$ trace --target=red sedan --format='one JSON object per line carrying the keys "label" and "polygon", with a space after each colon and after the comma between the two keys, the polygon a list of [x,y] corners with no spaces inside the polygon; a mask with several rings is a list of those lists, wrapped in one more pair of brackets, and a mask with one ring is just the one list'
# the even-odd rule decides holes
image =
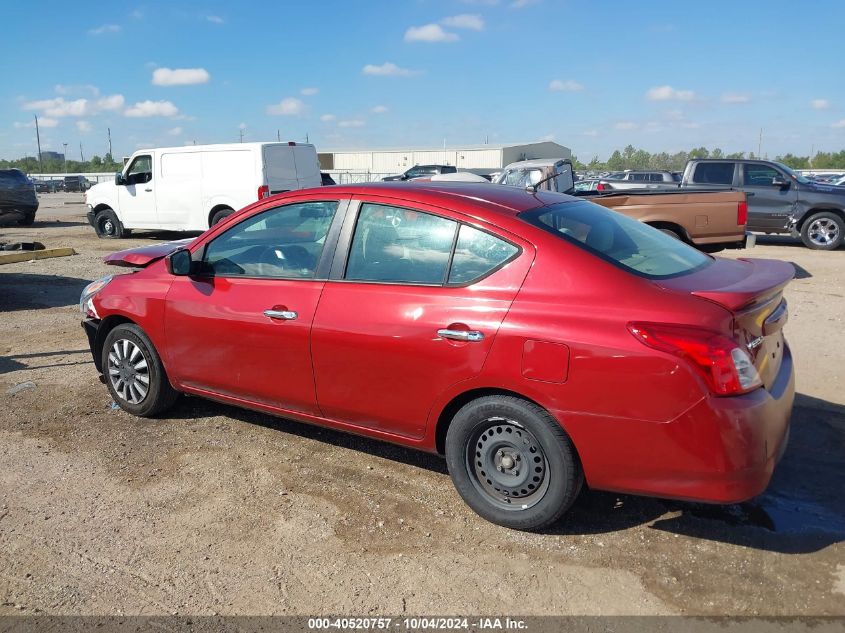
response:
{"label": "red sedan", "polygon": [[539,529],[557,520],[572,504],[584,482],[596,489],[723,503],[739,502],[763,492],[786,443],[794,393],[793,361],[783,333],[788,311],[781,293],[794,274],[791,264],[774,260],[720,259],[702,253],[650,227],[586,201],[559,194],[467,183],[384,184],[302,190],[260,200],[191,241],[140,248],[110,255],[107,262],[140,269],[92,283],[80,299],[94,361],[117,405],[138,417],[161,414],[185,393],[443,454],[457,490],[474,510],[492,522],[517,529]]}

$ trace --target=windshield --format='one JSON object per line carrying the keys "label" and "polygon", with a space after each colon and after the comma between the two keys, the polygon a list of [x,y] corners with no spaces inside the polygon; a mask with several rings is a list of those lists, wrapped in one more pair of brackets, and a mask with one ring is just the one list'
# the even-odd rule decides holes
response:
{"label": "windshield", "polygon": [[812,182],[810,180],[803,176],[794,172],[791,168],[781,163],[775,163],[778,167],[784,171],[792,178],[798,182],[802,184],[809,184]]}
{"label": "windshield", "polygon": [[692,273],[712,263],[712,258],[657,229],[587,201],[560,203],[523,212],[518,216],[527,222],[552,233],[579,247],[584,249],[625,270],[649,279],[663,279]]}

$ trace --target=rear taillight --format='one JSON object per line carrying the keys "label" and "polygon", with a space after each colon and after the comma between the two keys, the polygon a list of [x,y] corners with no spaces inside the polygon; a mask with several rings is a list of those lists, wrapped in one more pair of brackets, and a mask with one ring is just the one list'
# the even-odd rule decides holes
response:
{"label": "rear taillight", "polygon": [[603,183],[598,183],[596,187],[596,190],[599,191],[603,191],[607,188],[606,187]]}
{"label": "rear taillight", "polygon": [[680,325],[645,323],[628,323],[628,329],[640,342],[654,349],[672,354],[685,360],[703,377],[709,388],[714,394],[722,396],[743,394],[758,388],[762,383],[752,360],[748,354],[739,344],[727,337],[718,333]]}
{"label": "rear taillight", "polygon": [[737,214],[737,226],[743,226],[747,224],[748,207],[747,202],[744,200],[738,203]]}
{"label": "rear taillight", "polygon": [[259,201],[270,196],[269,185],[263,185],[258,188],[258,199]]}

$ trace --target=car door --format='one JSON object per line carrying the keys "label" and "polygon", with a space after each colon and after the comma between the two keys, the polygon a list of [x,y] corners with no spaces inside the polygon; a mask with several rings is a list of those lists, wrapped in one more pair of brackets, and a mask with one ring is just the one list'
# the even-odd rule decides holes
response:
{"label": "car door", "polygon": [[[747,228],[754,231],[777,232],[785,232],[793,205],[797,198],[797,188],[786,175],[768,165],[752,163],[742,163],[742,189],[746,192],[749,210]],[[787,185],[773,185],[773,179],[785,181]]]}
{"label": "car door", "polygon": [[430,408],[436,396],[449,387],[479,374],[502,322],[533,260],[533,248],[516,236],[493,234],[469,223],[459,215],[433,207],[406,204],[375,196],[359,201],[358,213],[348,213],[331,276],[323,291],[311,335],[318,404],[325,417],[410,438],[422,438]]}
{"label": "car door", "polygon": [[124,226],[128,228],[154,228],[158,226],[155,191],[156,180],[153,176],[153,154],[144,154],[135,156],[124,174],[125,184],[118,186],[119,217]]}
{"label": "car door", "polygon": [[277,408],[311,414],[317,413],[309,340],[313,319],[323,287],[339,226],[331,228],[343,201],[330,199],[308,200],[272,206],[251,215],[193,250],[192,255],[199,272],[191,277],[175,277],[166,299],[165,326],[169,370],[177,383],[200,393],[222,395]]}

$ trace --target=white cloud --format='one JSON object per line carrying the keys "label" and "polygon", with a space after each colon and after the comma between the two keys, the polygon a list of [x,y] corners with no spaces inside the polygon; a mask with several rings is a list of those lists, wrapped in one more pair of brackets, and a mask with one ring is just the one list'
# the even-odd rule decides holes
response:
{"label": "white cloud", "polygon": [[338,122],[338,127],[343,128],[359,128],[365,126],[365,121],[358,119],[353,119],[351,120],[342,120]]}
{"label": "white cloud", "polygon": [[371,109],[371,112],[377,114],[382,114],[388,112],[388,107],[383,105],[377,105]]}
{"label": "white cloud", "polygon": [[97,100],[96,105],[96,110],[105,110],[109,111],[118,110],[124,106],[125,100],[123,96],[124,95],[117,94],[113,95],[110,95]]}
{"label": "white cloud", "polygon": [[842,119],[832,124],[831,127],[836,128],[845,128],[845,119]]}
{"label": "white cloud", "polygon": [[306,106],[301,100],[291,97],[283,99],[277,104],[271,105],[267,107],[267,113],[272,115],[293,116],[300,116],[305,112]]}
{"label": "white cloud", "polygon": [[333,114],[324,114],[320,116],[320,120],[324,122],[330,122],[335,120],[336,118],[337,117]]}
{"label": "white cloud", "polygon": [[224,24],[225,20],[222,18],[216,15],[207,15],[206,18],[207,21],[216,24]]}
{"label": "white cloud", "polygon": [[517,9],[521,9],[537,3],[540,1],[538,0],[514,0],[510,5],[511,8]]}
{"label": "white cloud", "polygon": [[733,93],[726,93],[721,96],[721,101],[725,103],[739,104],[743,103],[747,103],[751,101],[751,97],[747,95],[743,94]]}
{"label": "white cloud", "polygon": [[629,121],[622,121],[616,123],[614,127],[618,130],[632,130],[637,129],[638,125],[636,123]]}
{"label": "white cloud", "polygon": [[124,103],[124,97],[118,94],[104,97],[94,101],[83,98],[69,101],[61,97],[28,102],[23,104],[23,109],[40,111],[47,116],[56,118],[89,116],[104,110],[116,110],[122,108]]}
{"label": "white cloud", "polygon": [[476,14],[462,14],[444,18],[441,23],[447,26],[455,28],[460,28],[480,31],[484,29],[484,21],[480,15]]}
{"label": "white cloud", "polygon": [[646,98],[651,101],[665,101],[669,100],[688,101],[692,101],[695,97],[694,92],[689,90],[678,90],[668,85],[654,87],[647,91]]}
{"label": "white cloud", "polygon": [[154,70],[152,77],[152,84],[159,86],[167,86],[190,85],[207,83],[210,79],[210,74],[203,68],[184,68],[180,69],[158,68]]}
{"label": "white cloud", "polygon": [[245,122],[241,122],[239,125],[239,129],[242,130],[246,130],[247,126]]}
{"label": "white cloud", "polygon": [[183,128],[178,126],[168,130],[167,133],[168,135],[177,136],[181,135],[183,132]]}
{"label": "white cloud", "polygon": [[684,115],[682,111],[678,109],[675,109],[666,111],[666,118],[675,121],[679,121],[683,119]]}
{"label": "white cloud", "polygon": [[813,99],[811,103],[812,108],[820,110],[826,109],[830,108],[831,104],[829,100],[825,99]]}
{"label": "white cloud", "polygon": [[95,28],[89,30],[88,33],[92,35],[101,35],[111,33],[116,33],[121,31],[121,27],[119,25],[111,24],[106,24],[99,27]]}
{"label": "white cloud", "polygon": [[95,86],[90,84],[80,85],[71,85],[55,84],[54,89],[57,94],[65,96],[73,93],[88,92],[95,97],[99,95],[99,89]]}
{"label": "white cloud", "polygon": [[589,129],[582,132],[582,135],[590,137],[595,137],[599,134],[597,130],[593,129]]}
{"label": "white cloud", "polygon": [[431,23],[419,27],[413,26],[407,29],[403,39],[407,42],[425,42],[429,43],[442,42],[451,42],[459,40],[459,35],[446,31],[438,24]]}
{"label": "white cloud", "polygon": [[363,67],[362,71],[364,75],[381,76],[410,76],[418,73],[418,71],[400,67],[391,62],[386,62],[381,65],[376,65],[368,64]]}
{"label": "white cloud", "polygon": [[90,123],[84,120],[76,120],[76,126],[79,132],[83,133],[87,133],[91,131],[92,127]]}
{"label": "white cloud", "polygon": [[312,96],[318,94],[319,90],[318,88],[314,87],[306,87],[301,90],[300,93],[305,96]]}
{"label": "white cloud", "polygon": [[145,16],[144,15],[142,11],[138,9],[135,9],[129,14],[131,18],[136,19],[141,19]]}
{"label": "white cloud", "polygon": [[554,91],[572,92],[583,91],[585,86],[575,81],[571,80],[564,81],[556,79],[550,82],[549,86],[549,90]]}
{"label": "white cloud", "polygon": [[134,118],[143,118],[159,116],[164,117],[173,117],[179,114],[178,108],[171,102],[162,100],[158,101],[146,100],[136,103],[124,111],[124,116]]}
{"label": "white cloud", "polygon": [[[38,124],[40,128],[53,128],[58,126],[59,120],[47,117],[43,117],[38,119]],[[14,127],[18,129],[25,128],[35,128],[35,120],[24,123],[20,122],[14,122]]]}

